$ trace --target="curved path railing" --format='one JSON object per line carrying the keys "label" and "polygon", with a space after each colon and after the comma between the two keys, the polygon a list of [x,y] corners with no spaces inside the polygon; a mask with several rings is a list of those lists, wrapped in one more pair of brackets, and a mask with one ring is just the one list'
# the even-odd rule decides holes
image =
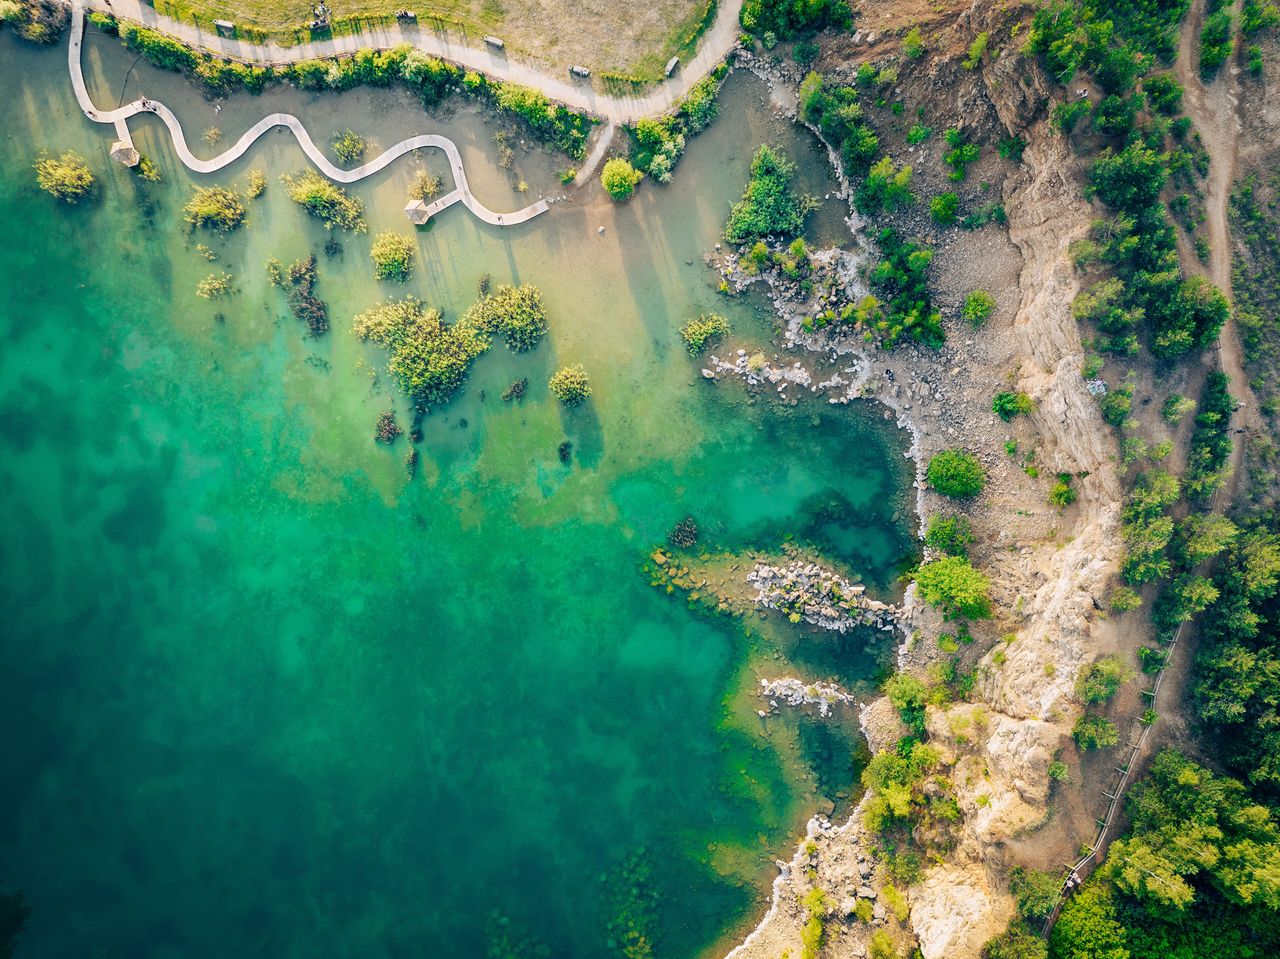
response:
{"label": "curved path railing", "polygon": [[511,226],[525,222],[549,209],[546,200],[540,200],[521,210],[507,213],[495,213],[479,202],[470,191],[459,151],[452,140],[428,133],[409,138],[393,146],[374,159],[354,169],[346,170],[336,167],[318,148],[300,121],[294,115],[279,113],[269,115],[252,126],[227,150],[211,159],[201,159],[193,155],[187,145],[181,124],[176,115],[164,104],[144,97],[113,110],[100,110],[94,104],[84,81],[81,59],[84,29],[84,10],[79,2],[73,6],[68,60],[71,81],[81,109],[88,118],[97,122],[114,124],[120,141],[131,143],[127,120],[144,112],[156,115],[167,128],[178,156],[189,169],[204,174],[216,172],[242,157],[261,136],[279,126],[290,130],[306,155],[325,176],[339,183],[352,183],[379,172],[400,157],[416,149],[429,147],[441,150],[448,159],[456,189],[433,201],[428,208],[432,215],[459,201],[481,220],[497,226]]}

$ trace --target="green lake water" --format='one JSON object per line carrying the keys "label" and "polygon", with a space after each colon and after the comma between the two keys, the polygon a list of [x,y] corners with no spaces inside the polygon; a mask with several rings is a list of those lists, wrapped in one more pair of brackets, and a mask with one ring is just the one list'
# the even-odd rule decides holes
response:
{"label": "green lake water", "polygon": [[[276,132],[212,182],[234,183],[261,168],[273,181],[237,234],[188,237],[180,213],[192,186],[157,125],[135,120],[138,145],[161,165],[166,183],[148,188],[106,158],[112,131],[80,116],[65,75],[64,52],[27,49],[0,36],[0,218],[0,630],[0,697],[5,717],[0,783],[0,883],[23,891],[34,910],[19,957],[475,956],[523,940],[554,956],[611,957],[610,923],[621,911],[646,927],[663,959],[712,952],[758,915],[773,867],[810,813],[852,793],[854,734],[789,715],[759,723],[756,677],[790,672],[864,685],[882,668],[887,636],[754,638],[651,586],[641,567],[677,519],[695,516],[711,544],[773,548],[791,533],[815,538],[871,585],[887,591],[911,537],[892,517],[907,511],[903,442],[876,407],[750,402],[740,385],[705,383],[676,333],[686,318],[714,308],[731,316],[734,348],[769,347],[770,319],[757,303],[721,298],[704,263],[759,142],[780,142],[801,161],[803,186],[820,195],[832,188],[813,144],[764,110],[760,83],[736,76],[726,88],[721,120],[691,144],[673,184],[614,207],[593,191],[514,231],[487,227],[457,205],[419,235],[419,267],[405,288],[373,282],[366,236],[340,235],[342,254],[324,256],[325,230],[288,201],[275,177],[305,163],[293,140]],[[516,180],[558,196],[557,158],[518,148],[514,174],[492,163],[494,125],[464,108],[428,116],[393,91],[315,97],[286,91],[214,105],[177,79],[152,72],[107,37],[90,40],[87,71],[101,106],[145,92],[175,106],[194,144],[214,124],[228,143],[268,110],[296,111],[319,138],[349,125],[385,146],[413,132],[442,131],[458,140],[475,192],[495,210],[524,205]],[[417,478],[405,475],[406,436],[389,449],[371,439],[380,410],[411,419],[377,353],[350,334],[350,317],[387,296],[411,292],[455,317],[471,302],[481,273],[542,287],[552,330],[536,352],[515,357],[498,344],[475,364],[464,394],[425,421]],[[291,260],[314,251],[333,330],[309,338],[265,277],[268,256]],[[102,185],[96,203],[67,209],[35,190],[31,164],[38,151],[71,148],[88,158]],[[402,162],[352,191],[366,202],[371,233],[407,227],[400,211],[415,161]],[[594,383],[591,402],[570,412],[548,398],[545,379],[560,362],[582,362]],[[231,271],[239,293],[211,304],[193,295],[201,276]],[[833,198],[814,216],[814,239],[839,238],[841,207]],[[503,403],[501,391],[522,376],[531,384],[523,404]]]}

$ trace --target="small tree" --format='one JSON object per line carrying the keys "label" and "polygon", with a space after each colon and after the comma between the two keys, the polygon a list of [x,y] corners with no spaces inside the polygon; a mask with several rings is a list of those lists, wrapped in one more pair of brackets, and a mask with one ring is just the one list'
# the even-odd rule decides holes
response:
{"label": "small tree", "polygon": [[1123,683],[1128,681],[1134,675],[1133,671],[1125,666],[1115,654],[1101,657],[1081,672],[1077,684],[1077,693],[1085,703],[1099,703],[1109,701],[1115,694]]}
{"label": "small tree", "polygon": [[993,397],[993,411],[1003,420],[1007,422],[1019,415],[1030,413],[1033,408],[1032,399],[1025,393],[1019,392],[1001,391]]}
{"label": "small tree", "polygon": [[729,334],[731,328],[726,318],[718,314],[713,313],[702,315],[684,325],[680,331],[680,335],[690,356],[697,356],[709,342]]}
{"label": "small tree", "polygon": [[955,224],[958,213],[958,196],[952,192],[947,192],[934,197],[930,200],[930,213],[934,221],[941,226],[949,226]]}
{"label": "small tree", "polygon": [[981,492],[985,483],[985,474],[983,468],[974,457],[960,450],[951,449],[939,452],[931,458],[926,471],[926,481],[939,493],[950,498],[972,498]]}
{"label": "small tree", "polygon": [[550,379],[548,384],[552,394],[567,406],[576,406],[592,394],[587,375],[581,365],[575,365],[563,367],[555,372]]}
{"label": "small tree", "polygon": [[1119,735],[1116,726],[1110,721],[1102,717],[1085,715],[1080,717],[1074,725],[1072,735],[1080,749],[1110,748],[1119,742]]}
{"label": "small tree", "polygon": [[68,151],[58,158],[43,156],[35,164],[38,187],[63,202],[74,204],[89,195],[95,184],[95,178],[81,157],[76,153]]}
{"label": "small tree", "polygon": [[380,280],[387,279],[403,282],[407,280],[412,270],[416,246],[411,238],[393,231],[387,231],[378,235],[371,246],[371,257],[375,266],[375,277]]}
{"label": "small tree", "polygon": [[962,319],[974,326],[978,326],[990,316],[995,307],[994,297],[987,291],[979,289],[973,291],[967,296],[961,312]]}
{"label": "small tree", "polygon": [[946,556],[940,559],[921,566],[916,577],[917,586],[923,598],[932,605],[942,608],[947,617],[960,616],[972,619],[987,618],[990,614],[990,583],[987,577],[971,565],[968,560],[957,556]]}
{"label": "small tree", "polygon": [[925,536],[925,542],[929,547],[951,555],[965,557],[969,547],[974,541],[971,525],[964,516],[946,516],[936,515],[931,517]]}
{"label": "small tree", "polygon": [[605,163],[601,177],[601,182],[604,188],[615,201],[622,201],[627,199],[633,194],[635,186],[643,179],[643,174],[632,166],[625,158],[612,158]]}

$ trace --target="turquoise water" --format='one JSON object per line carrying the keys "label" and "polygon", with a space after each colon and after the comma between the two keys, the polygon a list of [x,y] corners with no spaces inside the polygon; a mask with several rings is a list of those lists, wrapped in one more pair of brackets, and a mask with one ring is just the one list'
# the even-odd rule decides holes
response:
{"label": "turquoise water", "polygon": [[[910,540],[889,518],[904,502],[902,443],[873,407],[784,409],[702,380],[675,332],[688,315],[719,308],[735,321],[734,347],[768,344],[769,321],[753,303],[721,300],[703,263],[757,143],[775,138],[801,157],[810,189],[823,191],[821,157],[759,107],[760,87],[734,79],[720,123],[692,145],[671,189],[646,189],[626,208],[579,199],[514,232],[485,227],[457,206],[419,236],[420,268],[405,289],[372,281],[367,236],[342,235],[343,253],[320,259],[317,293],[330,304],[332,332],[308,338],[265,279],[264,261],[319,252],[327,234],[286,200],[273,175],[303,166],[293,142],[275,134],[217,182],[264,168],[274,181],[237,235],[187,237],[179,221],[191,184],[154,128],[139,125],[138,142],[164,169],[166,184],[146,189],[104,158],[111,131],[82,120],[65,81],[62,55],[19,47],[0,37],[0,76],[14,95],[1,102],[0,362],[0,698],[7,718],[0,786],[0,882],[23,890],[34,910],[19,956],[478,956],[513,942],[536,943],[556,956],[610,957],[619,912],[645,927],[663,958],[700,955],[752,920],[778,855],[809,813],[848,793],[855,773],[849,729],[817,730],[793,715],[760,727],[750,693],[758,671],[836,675],[855,685],[876,675],[883,637],[799,637],[780,650],[651,587],[640,566],[678,518],[695,515],[711,543],[774,547],[791,533],[815,538],[869,582],[886,589]],[[388,448],[371,440],[378,412],[394,408],[406,428],[411,415],[381,368],[385,359],[349,334],[350,316],[392,293],[412,292],[456,317],[484,274],[543,287],[553,330],[531,356],[495,349],[477,362],[463,397],[425,421],[417,478],[406,477],[407,437]],[[465,110],[429,119],[387,91],[318,99],[285,93],[214,106],[97,40],[89,64],[104,105],[125,85],[171,101],[195,131],[216,121],[229,141],[267,109],[298,109],[318,133],[351,125],[387,143],[420,129],[457,137],[478,195],[496,209],[520,206],[515,179],[555,191],[556,158],[519,150],[516,174],[489,163],[493,128]],[[97,203],[69,210],[35,191],[30,165],[39,149],[78,149],[103,181]],[[371,233],[398,228],[411,165],[401,165],[354,190],[368,204]],[[591,403],[567,412],[547,397],[545,378],[561,362],[583,362],[594,382]],[[227,269],[240,292],[213,305],[193,295],[199,277]],[[828,203],[814,233],[836,235],[840,210]],[[521,405],[498,398],[519,377],[531,384]]]}

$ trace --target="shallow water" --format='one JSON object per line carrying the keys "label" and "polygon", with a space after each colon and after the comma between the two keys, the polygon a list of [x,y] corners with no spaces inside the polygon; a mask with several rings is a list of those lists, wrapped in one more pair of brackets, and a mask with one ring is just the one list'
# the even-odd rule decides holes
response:
{"label": "shallow water", "polygon": [[[274,133],[216,182],[263,168],[274,181],[236,235],[187,237],[179,221],[193,181],[176,163],[158,127],[136,126],[138,145],[161,165],[167,182],[147,189],[105,157],[111,130],[82,119],[65,78],[63,53],[24,49],[0,36],[0,75],[14,95],[0,102],[0,212],[11,227],[0,235],[0,589],[0,692],[8,727],[0,773],[0,883],[24,890],[34,910],[19,956],[476,956],[504,941],[538,941],[558,956],[611,956],[609,921],[634,905],[626,862],[648,864],[649,928],[661,957],[696,956],[751,919],[779,854],[811,811],[847,797],[856,772],[848,727],[825,733],[791,715],[760,726],[751,693],[758,671],[839,677],[854,687],[878,674],[886,637],[746,639],[741,623],[708,619],[651,586],[640,567],[678,518],[694,515],[712,544],[772,548],[791,534],[816,537],[871,585],[887,589],[910,540],[889,518],[906,504],[903,444],[875,407],[751,403],[737,385],[705,383],[676,333],[686,317],[715,308],[731,316],[735,348],[768,344],[771,322],[756,304],[717,296],[714,274],[702,265],[760,141],[780,141],[800,160],[806,189],[830,190],[813,145],[761,109],[763,86],[745,77],[730,81],[721,121],[691,145],[671,188],[646,188],[627,206],[577,199],[514,231],[484,226],[457,205],[419,235],[420,266],[406,288],[372,281],[367,236],[341,235],[343,253],[320,259],[317,293],[329,303],[333,331],[308,338],[265,279],[264,261],[319,252],[327,234],[289,202],[273,176],[304,164],[293,140]],[[350,316],[389,295],[412,292],[456,318],[485,274],[542,287],[553,327],[537,352],[516,357],[498,345],[476,363],[463,396],[427,420],[417,479],[405,476],[406,439],[389,449],[371,441],[379,411],[408,415],[377,354],[349,334]],[[476,193],[495,210],[524,205],[515,181],[559,195],[556,157],[519,149],[515,174],[491,163],[493,126],[465,109],[430,117],[388,90],[319,97],[282,92],[215,105],[101,38],[90,45],[90,74],[103,106],[120,90],[164,98],[187,122],[190,141],[215,123],[229,142],[267,110],[296,110],[318,136],[350,126],[386,145],[414,132],[441,131],[457,139]],[[68,210],[36,191],[29,164],[41,149],[77,149],[101,177],[100,201]],[[400,211],[413,164],[401,163],[353,190],[367,203],[371,233],[405,226]],[[545,379],[560,362],[583,362],[595,389],[589,405],[567,412],[548,398]],[[236,275],[237,296],[211,304],[193,295],[198,278],[224,269]],[[839,236],[840,207],[833,199],[814,218],[815,239]],[[501,390],[521,376],[531,384],[523,404],[502,403]]]}

